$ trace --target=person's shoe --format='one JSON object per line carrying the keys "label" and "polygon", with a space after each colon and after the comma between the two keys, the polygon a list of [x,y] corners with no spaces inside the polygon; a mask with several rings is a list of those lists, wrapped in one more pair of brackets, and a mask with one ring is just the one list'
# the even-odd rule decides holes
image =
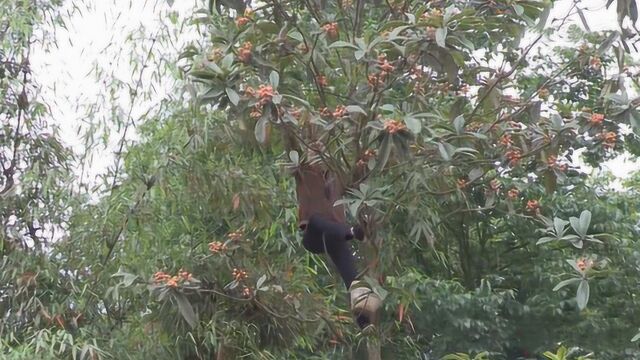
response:
{"label": "person's shoe", "polygon": [[351,304],[351,311],[354,317],[362,316],[368,319],[370,324],[375,324],[375,320],[379,309],[381,308],[382,302],[379,296],[369,288],[363,285],[362,282],[354,281],[349,288]]}

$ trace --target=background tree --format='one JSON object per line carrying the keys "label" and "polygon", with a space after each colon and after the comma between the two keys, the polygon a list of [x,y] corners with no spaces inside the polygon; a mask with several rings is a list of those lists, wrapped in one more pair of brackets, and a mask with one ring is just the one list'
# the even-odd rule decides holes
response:
{"label": "background tree", "polygon": [[[588,176],[577,168],[579,154],[593,167],[625,151],[636,154],[635,68],[623,51],[632,42],[629,34],[586,32],[559,19],[547,19],[552,2],[395,2],[373,5],[362,2],[272,2],[243,13],[242,7],[210,4],[185,21],[169,13],[166,18],[180,28],[189,21],[200,35],[179,54],[154,61],[181,33],[155,37],[138,62],[155,76],[169,79],[175,91],[135,122],[129,117],[113,125],[136,129],[135,143],[122,136],[122,151],[97,191],[100,198],[68,197],[60,201],[74,206],[72,216],[49,222],[65,225],[64,237],[35,260],[20,252],[19,265],[37,273],[38,283],[23,282],[20,272],[2,274],[10,289],[25,289],[3,309],[3,320],[23,316],[3,328],[2,352],[7,356],[166,358],[355,358],[363,351],[363,340],[379,342],[383,358],[439,358],[454,351],[460,359],[486,351],[491,359],[533,358],[561,342],[573,347],[574,356],[594,352],[599,359],[637,356],[635,300],[637,217],[635,192],[610,190],[612,178]],[[323,159],[338,175],[357,181],[344,201],[354,219],[368,215],[369,242],[359,250],[361,264],[372,270],[368,280],[385,300],[382,323],[375,337],[366,340],[349,318],[344,290],[325,259],[304,252],[297,233],[294,185],[287,171],[306,159],[310,138],[324,141]],[[539,46],[552,33],[566,32],[578,48]],[[130,96],[152,96],[134,79]],[[28,306],[40,311],[25,317],[17,310]],[[288,143],[293,137],[300,144],[294,153]],[[629,190],[636,186],[634,177],[625,184]],[[634,14],[628,3],[622,16]]]}

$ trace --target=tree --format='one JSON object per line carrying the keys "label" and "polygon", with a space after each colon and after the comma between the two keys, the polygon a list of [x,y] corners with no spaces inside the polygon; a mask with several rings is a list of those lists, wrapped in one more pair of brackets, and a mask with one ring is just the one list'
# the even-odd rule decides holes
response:
{"label": "tree", "polygon": [[[51,256],[40,258],[49,274],[34,298],[53,320],[49,323],[27,318],[2,345],[22,347],[10,354],[43,354],[43,343],[53,356],[191,358],[354,358],[364,351],[364,342],[379,344],[382,358],[455,357],[529,358],[535,354],[559,356],[596,354],[599,359],[638,356],[631,340],[638,327],[635,298],[637,218],[636,193],[609,190],[610,178],[589,176],[576,167],[579,152],[594,166],[624,151],[636,153],[635,107],[630,84],[621,80],[635,69],[622,54],[630,38],[617,32],[593,33],[547,18],[552,3],[530,1],[498,2],[294,2],[271,1],[245,12],[242,6],[212,3],[189,19],[202,34],[166,67],[178,74],[175,93],[137,122],[138,142],[125,143],[116,168],[107,174],[103,196],[95,202],[81,200],[68,219],[68,232],[51,249]],[[328,262],[301,249],[297,231],[293,181],[286,171],[309,159],[310,150],[321,153],[321,159],[352,186],[344,200],[351,217],[365,224],[369,241],[357,250],[370,283],[385,301],[380,331],[370,338],[358,332],[348,315],[346,297]],[[550,33],[566,31],[579,48],[538,48]],[[549,352],[559,341],[577,349]],[[633,17],[630,2],[623,13]]]}
{"label": "tree", "polygon": [[39,31],[38,26],[46,21],[56,22],[60,20],[58,13],[59,1],[15,1],[0,4],[0,141],[0,253],[0,262],[2,270],[0,274],[0,333],[3,339],[11,339],[19,343],[31,337],[31,324],[53,323],[55,319],[42,310],[42,304],[60,295],[40,291],[41,287],[51,280],[47,271],[53,270],[46,265],[52,245],[67,229],[67,221],[73,201],[69,191],[71,151],[61,143],[55,126],[50,121],[46,103],[39,96],[39,85],[30,63],[33,48],[48,42],[49,34]]}

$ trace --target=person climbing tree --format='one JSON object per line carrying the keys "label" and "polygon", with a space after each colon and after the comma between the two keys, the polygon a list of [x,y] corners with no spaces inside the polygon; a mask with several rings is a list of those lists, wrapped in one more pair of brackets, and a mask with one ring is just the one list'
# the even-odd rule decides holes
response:
{"label": "person climbing tree", "polygon": [[355,257],[349,241],[353,239],[364,240],[364,230],[359,226],[348,226],[346,222],[345,210],[343,205],[335,205],[336,201],[340,199],[344,193],[345,187],[337,176],[324,166],[322,160],[316,159],[301,163],[294,173],[298,205],[298,225],[303,234],[303,246],[313,254],[326,253],[335,265],[350,295],[352,313],[359,327],[363,330],[369,326],[375,324],[375,317],[381,303],[379,297],[369,289],[361,285],[356,281],[358,274],[355,263]]}

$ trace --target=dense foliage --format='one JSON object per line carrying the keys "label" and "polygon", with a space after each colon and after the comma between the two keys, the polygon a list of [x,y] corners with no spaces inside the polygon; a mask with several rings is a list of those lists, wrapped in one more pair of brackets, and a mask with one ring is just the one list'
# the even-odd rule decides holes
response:
{"label": "dense foliage", "polygon": [[[634,1],[617,0],[622,30],[596,33],[565,23],[570,13],[583,11],[576,1],[564,18],[548,19],[553,2],[528,1],[313,1],[289,2],[276,0],[247,7],[240,1],[208,2],[184,20],[169,11],[166,23],[198,36],[167,60],[166,47],[145,48],[139,71],[155,65],[154,75],[167,79],[175,91],[136,121],[118,118],[105,126],[119,129],[115,164],[92,190],[68,181],[74,163],[71,153],[60,144],[45,107],[35,100],[37,86],[28,67],[29,47],[33,45],[34,29],[57,16],[58,3],[0,2],[2,41],[0,53],[3,132],[0,136],[2,247],[0,283],[0,350],[5,358],[185,358],[336,359],[365,357],[425,359],[630,358],[640,356],[635,336],[640,326],[638,291],[638,176],[628,178],[621,192],[610,175],[589,175],[580,169],[581,160],[594,167],[625,152],[638,156],[637,72],[630,55],[633,38],[621,20],[638,17]],[[296,225],[296,202],[291,172],[316,154],[352,188],[344,200],[351,219],[364,225],[368,240],[356,247],[365,279],[384,300],[381,324],[374,334],[360,334],[349,315],[346,293],[327,259],[304,251]],[[151,96],[139,80],[125,87],[134,107],[138,96]],[[546,48],[541,45],[561,32],[576,46]],[[167,38],[156,34],[152,43],[176,44],[182,33],[167,31]],[[137,140],[128,142],[127,133],[134,124]],[[146,63],[162,52],[163,61]]]}

